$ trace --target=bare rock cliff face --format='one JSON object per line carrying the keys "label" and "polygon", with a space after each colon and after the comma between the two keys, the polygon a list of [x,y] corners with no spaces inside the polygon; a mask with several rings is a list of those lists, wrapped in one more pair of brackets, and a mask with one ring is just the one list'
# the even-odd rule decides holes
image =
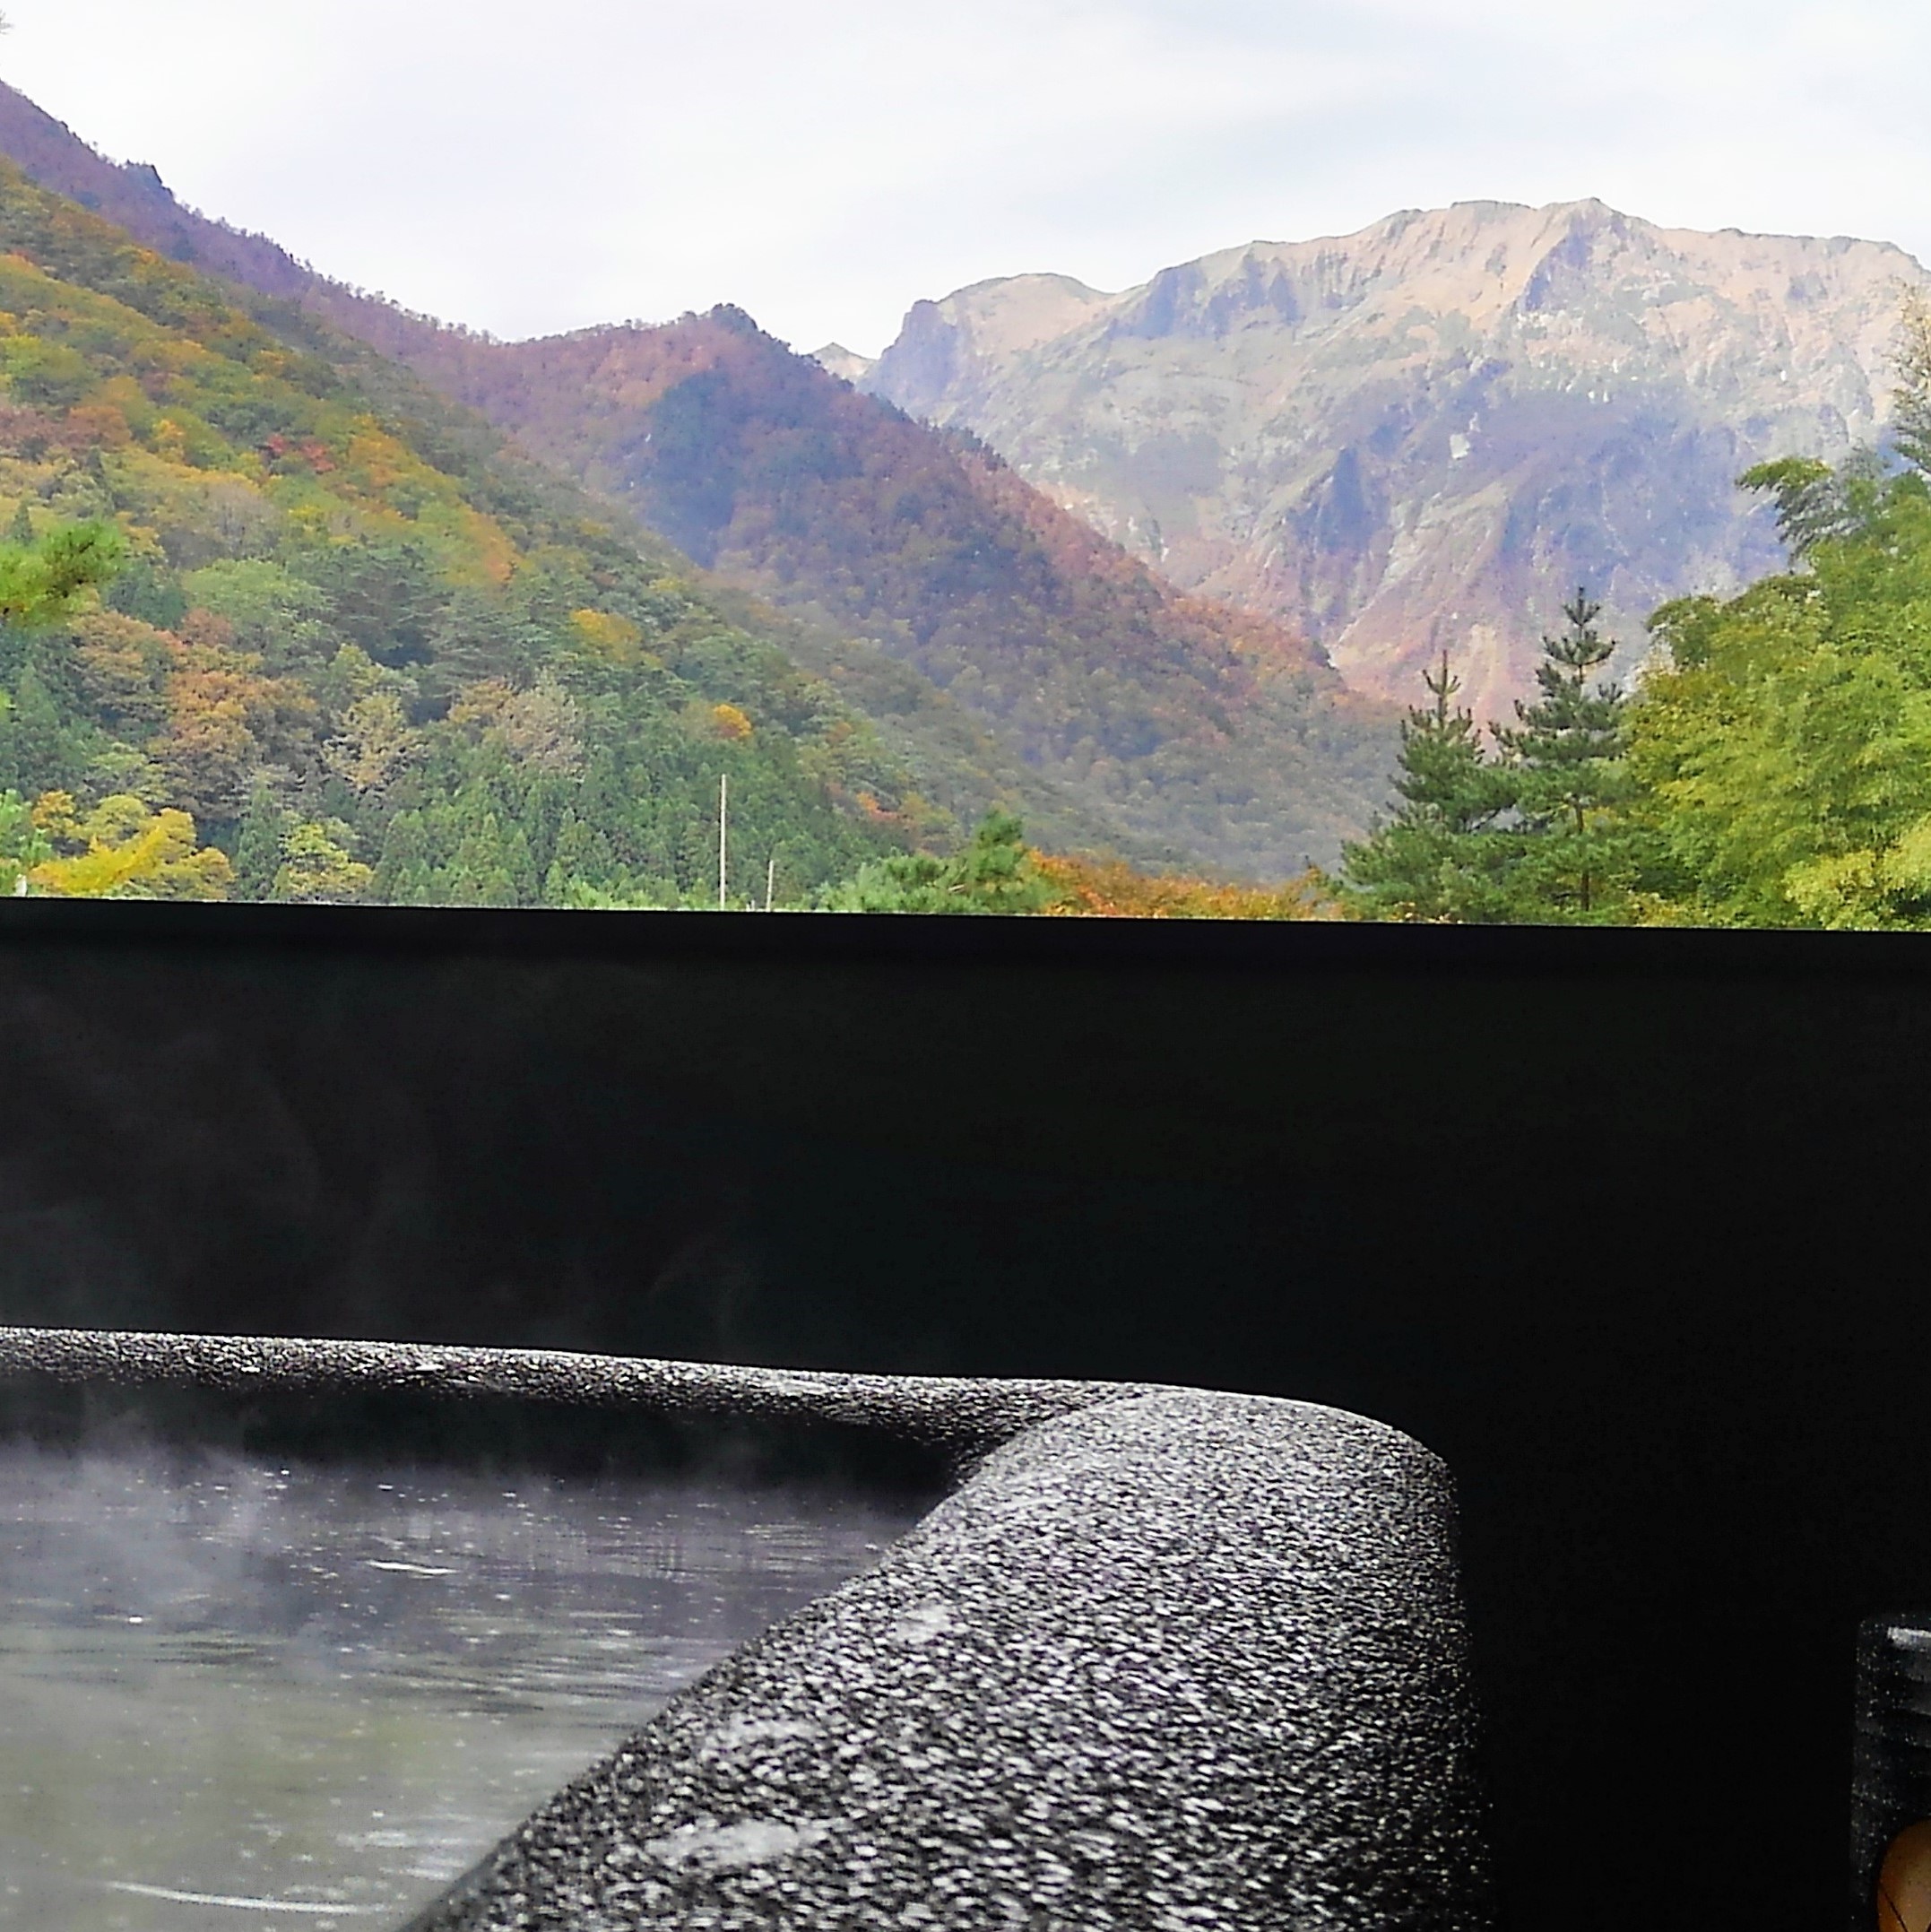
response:
{"label": "bare rock cliff face", "polygon": [[915,415],[974,429],[1029,479],[1184,587],[1281,619],[1320,641],[1358,689],[1413,701],[1423,664],[1448,648],[1479,714],[1500,716],[1529,684],[1539,637],[1577,583],[1605,597],[1629,667],[1643,654],[1642,619],[1662,600],[1694,590],[1728,591],[1781,560],[1769,518],[1733,482],[1749,464],[1787,452],[1832,456],[1882,433],[1901,282],[1926,280],[1913,258],[1878,242],[1670,231],[1587,201],[1537,209],[1486,202],[1395,215],[1352,237],[1233,249],[1163,272],[1143,287],[1109,295],[1053,275],[990,282],[916,307],[862,385]]}

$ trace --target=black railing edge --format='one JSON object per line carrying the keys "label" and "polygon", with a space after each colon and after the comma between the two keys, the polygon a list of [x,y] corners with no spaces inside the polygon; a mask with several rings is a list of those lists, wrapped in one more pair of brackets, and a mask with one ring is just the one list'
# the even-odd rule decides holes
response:
{"label": "black railing edge", "polygon": [[1032,917],[546,910],[183,903],[29,897],[0,899],[0,949],[51,947],[276,949],[325,953],[610,960],[640,965],[695,959],[742,964],[993,966],[1303,974],[1364,973],[1754,977],[1931,978],[1931,932],[1738,930],[1697,927],[1621,928]]}

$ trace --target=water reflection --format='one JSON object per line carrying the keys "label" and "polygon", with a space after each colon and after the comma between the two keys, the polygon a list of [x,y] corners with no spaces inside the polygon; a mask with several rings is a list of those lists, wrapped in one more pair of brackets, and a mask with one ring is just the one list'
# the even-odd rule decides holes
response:
{"label": "water reflection", "polygon": [[210,1927],[342,1928],[394,1921],[424,1901],[549,1793],[734,1646],[870,1563],[911,1519],[911,1506],[672,1483],[573,1485],[306,1468],[131,1451],[74,1457],[0,1447],[0,1928],[27,1932],[203,1932]]}

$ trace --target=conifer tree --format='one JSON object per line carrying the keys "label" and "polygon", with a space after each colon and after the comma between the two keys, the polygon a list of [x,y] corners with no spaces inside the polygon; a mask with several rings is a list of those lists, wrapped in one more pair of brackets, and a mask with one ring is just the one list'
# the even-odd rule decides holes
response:
{"label": "conifer tree", "polygon": [[265,784],[256,784],[239,826],[235,852],[235,866],[239,897],[249,901],[264,901],[273,897],[276,879],[282,863],[286,815]]}
{"label": "conifer tree", "polygon": [[384,903],[410,905],[435,903],[434,864],[427,827],[420,810],[399,811],[389,822],[371,890],[374,897]]}
{"label": "conifer tree", "polygon": [[1581,588],[1562,611],[1569,627],[1561,636],[1543,638],[1544,662],[1537,667],[1537,702],[1516,705],[1518,725],[1494,732],[1513,780],[1517,852],[1510,871],[1510,917],[1521,922],[1615,923],[1625,917],[1635,867],[1634,835],[1621,815],[1633,801],[1637,787],[1625,762],[1625,695],[1614,682],[1589,683],[1612,657],[1617,645],[1594,628],[1601,609]]}
{"label": "conifer tree", "polygon": [[50,791],[69,789],[79,784],[87,759],[82,735],[64,711],[58,689],[30,656],[15,680],[12,694],[0,693],[0,789],[14,790],[30,801]]}
{"label": "conifer tree", "polygon": [[[0,543],[0,623],[22,628],[43,628],[66,618],[86,593],[106,587],[118,572],[123,556],[122,539],[113,527],[99,521],[64,524],[37,541]],[[24,502],[14,522],[16,535],[26,515]]]}
{"label": "conifer tree", "polygon": [[1413,921],[1482,921],[1504,916],[1502,875],[1509,847],[1496,824],[1514,802],[1511,775],[1486,756],[1475,715],[1452,703],[1461,687],[1444,652],[1438,669],[1422,674],[1432,703],[1410,710],[1402,725],[1396,788],[1405,803],[1394,819],[1344,852],[1345,897],[1367,916]]}
{"label": "conifer tree", "polygon": [[1900,456],[1920,474],[1931,479],[1931,295],[1914,288],[1904,296],[1896,359],[1897,381],[1893,390],[1893,441]]}
{"label": "conifer tree", "polygon": [[865,865],[852,879],[833,889],[822,901],[826,910],[844,912],[1020,914],[1042,912],[1051,901],[1052,892],[1025,841],[1023,823],[1010,812],[994,810],[980,823],[966,849],[948,859],[923,853],[899,854]]}

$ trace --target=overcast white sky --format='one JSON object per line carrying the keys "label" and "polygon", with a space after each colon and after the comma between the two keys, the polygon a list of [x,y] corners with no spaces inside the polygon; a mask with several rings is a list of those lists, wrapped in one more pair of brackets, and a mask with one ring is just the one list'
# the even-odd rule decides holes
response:
{"label": "overcast white sky", "polygon": [[1931,259],[1931,4],[1926,0],[0,0],[13,30],[0,45],[0,74],[112,157],[152,160],[186,202],[273,237],[326,272],[450,319],[516,336],[736,302],[801,349],[832,338],[875,352],[912,300],[996,274],[1051,268],[1113,289],[1220,246],[1350,230],[1393,209],[1478,197],[1538,202],[1593,195],[1667,224],[1869,235]]}

